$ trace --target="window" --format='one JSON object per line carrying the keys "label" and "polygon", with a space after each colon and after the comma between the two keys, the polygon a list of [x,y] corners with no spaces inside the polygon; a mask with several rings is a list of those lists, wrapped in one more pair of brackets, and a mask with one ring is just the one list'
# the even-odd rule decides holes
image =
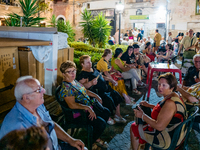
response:
{"label": "window", "polygon": [[143,10],[139,9],[136,11],[136,15],[142,15],[142,11]]}
{"label": "window", "polygon": [[90,3],[87,3],[87,9],[90,9]]}
{"label": "window", "polygon": [[200,0],[196,0],[196,15],[200,15]]}
{"label": "window", "polygon": [[143,2],[143,0],[136,0],[136,2]]}
{"label": "window", "polygon": [[165,28],[165,23],[157,23],[157,28]]}
{"label": "window", "polygon": [[12,5],[11,4],[11,0],[0,0],[0,4]]}
{"label": "window", "polygon": [[63,21],[65,20],[61,17],[57,19],[59,20],[57,21]]}

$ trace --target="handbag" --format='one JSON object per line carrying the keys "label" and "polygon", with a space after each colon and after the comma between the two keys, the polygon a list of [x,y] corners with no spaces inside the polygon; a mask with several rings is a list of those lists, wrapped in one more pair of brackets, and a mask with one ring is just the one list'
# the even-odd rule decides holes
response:
{"label": "handbag", "polygon": [[[151,117],[151,108],[140,105],[139,106],[143,111],[144,113],[150,117]],[[147,123],[145,122],[140,118],[135,117],[135,121],[137,125],[138,124],[139,126],[139,124],[143,124],[143,125]],[[138,109],[139,110],[137,106],[136,105],[136,109]]]}
{"label": "handbag", "polygon": [[102,105],[97,99],[93,98],[94,102],[92,104],[93,108],[98,110],[99,112],[103,112],[104,108]]}
{"label": "handbag", "polygon": [[85,96],[82,92],[82,91],[79,90],[71,84],[67,82],[70,86],[80,93],[82,94],[80,95],[82,95],[90,102],[94,109],[96,109],[100,112],[103,112],[104,108],[102,105],[97,99],[93,98],[92,99],[92,100]]}
{"label": "handbag", "polygon": [[118,73],[119,72],[112,67],[110,71],[110,74],[112,78],[116,81],[121,80],[123,79],[122,75]]}

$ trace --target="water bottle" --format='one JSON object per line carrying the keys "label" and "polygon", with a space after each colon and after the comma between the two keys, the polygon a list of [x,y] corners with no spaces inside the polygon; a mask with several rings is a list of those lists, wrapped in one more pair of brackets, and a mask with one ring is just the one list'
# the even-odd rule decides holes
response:
{"label": "water bottle", "polygon": [[154,58],[154,63],[157,64],[157,57]]}

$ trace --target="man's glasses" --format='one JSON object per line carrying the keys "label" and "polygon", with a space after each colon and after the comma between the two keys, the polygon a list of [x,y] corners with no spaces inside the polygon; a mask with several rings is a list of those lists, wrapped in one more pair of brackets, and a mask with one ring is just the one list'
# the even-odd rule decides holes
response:
{"label": "man's glasses", "polygon": [[200,61],[195,61],[195,63],[200,63]]}
{"label": "man's glasses", "polygon": [[64,73],[73,74],[71,73],[76,73],[77,70],[76,69],[72,71],[67,71]]}
{"label": "man's glasses", "polygon": [[32,92],[26,94],[31,94],[36,92],[37,93],[41,93],[43,89],[43,86],[40,86],[39,89],[36,90]]}

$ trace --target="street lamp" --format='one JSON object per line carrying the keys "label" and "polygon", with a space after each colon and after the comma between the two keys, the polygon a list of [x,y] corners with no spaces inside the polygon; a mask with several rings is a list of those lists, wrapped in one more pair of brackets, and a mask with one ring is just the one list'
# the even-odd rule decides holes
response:
{"label": "street lamp", "polygon": [[121,0],[116,6],[116,11],[119,12],[119,44],[121,44],[120,37],[121,32],[120,34],[121,27],[121,14],[123,13],[124,7],[124,6],[121,2]]}

